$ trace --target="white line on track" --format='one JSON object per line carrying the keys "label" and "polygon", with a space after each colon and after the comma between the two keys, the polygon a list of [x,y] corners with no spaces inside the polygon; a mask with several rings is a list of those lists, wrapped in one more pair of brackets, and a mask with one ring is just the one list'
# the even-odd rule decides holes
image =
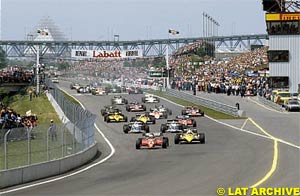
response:
{"label": "white line on track", "polygon": [[282,114],[289,114],[285,112],[281,112],[274,109],[268,107],[254,100],[249,97],[248,98],[249,100],[254,103],[270,111]]}
{"label": "white line on track", "polygon": [[[103,133],[97,126],[95,123],[94,126],[98,132],[109,146],[111,150],[110,154],[104,158],[97,162],[82,169],[72,173],[48,180],[32,184],[9,190],[1,192],[0,191],[0,195],[8,193],[10,193],[22,190],[49,183],[67,178],[78,174],[86,171],[98,165],[103,163],[112,157],[115,153],[115,149],[111,143]],[[85,108],[77,99],[73,97],[73,98],[79,102],[81,106],[85,109]],[[68,93],[67,92],[61,89],[63,91],[66,93]]]}

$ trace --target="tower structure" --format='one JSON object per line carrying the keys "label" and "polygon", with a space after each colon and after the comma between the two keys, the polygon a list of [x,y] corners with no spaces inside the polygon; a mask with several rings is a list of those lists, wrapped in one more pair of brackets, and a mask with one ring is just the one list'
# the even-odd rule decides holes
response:
{"label": "tower structure", "polygon": [[300,92],[300,23],[300,5],[298,1],[288,0],[263,0],[263,10],[266,11],[265,19],[266,19],[267,30],[269,37],[269,47],[268,54],[270,74],[270,83],[272,88],[289,89],[290,92]]}

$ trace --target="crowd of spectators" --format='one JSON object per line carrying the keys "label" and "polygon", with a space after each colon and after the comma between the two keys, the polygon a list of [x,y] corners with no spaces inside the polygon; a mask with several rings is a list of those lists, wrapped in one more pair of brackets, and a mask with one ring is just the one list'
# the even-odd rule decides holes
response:
{"label": "crowd of spectators", "polygon": [[1,104],[1,108],[0,115],[1,116],[0,121],[0,129],[8,129],[20,127],[32,128],[36,126],[37,126],[37,120],[38,120],[36,115],[30,115],[22,116],[12,109],[12,108],[4,106],[5,105]]}
{"label": "crowd of spectators", "polygon": [[23,68],[16,66],[10,66],[6,69],[0,70],[0,83],[31,83],[34,77],[34,75],[33,71],[28,70],[24,70]]}
{"label": "crowd of spectators", "polygon": [[268,82],[264,76],[259,74],[258,71],[260,66],[267,64],[267,48],[265,47],[249,52],[245,53],[235,57],[221,60],[217,60],[212,58],[206,59],[204,63],[198,63],[195,65],[192,61],[192,56],[187,54],[181,55],[177,54],[171,58],[171,64],[175,72],[175,77],[171,84],[171,87],[181,90],[196,90],[205,92],[224,93],[228,95],[239,95],[243,96],[260,94],[263,95],[265,91],[265,88]]}

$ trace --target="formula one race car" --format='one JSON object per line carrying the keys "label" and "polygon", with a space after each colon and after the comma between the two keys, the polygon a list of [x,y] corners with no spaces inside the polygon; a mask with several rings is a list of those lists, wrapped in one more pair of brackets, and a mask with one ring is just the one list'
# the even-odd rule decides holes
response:
{"label": "formula one race car", "polygon": [[145,103],[159,103],[160,101],[160,99],[159,98],[154,96],[150,94],[146,94],[148,95],[145,95],[145,97],[142,97],[142,102]]}
{"label": "formula one race car", "polygon": [[131,120],[131,122],[139,121],[144,123],[146,124],[150,124],[148,123],[154,124],[156,123],[156,119],[152,116],[151,117],[147,111],[146,113],[142,114],[137,114],[136,117],[132,117]]}
{"label": "formula one race car", "polygon": [[78,83],[71,83],[70,85],[70,89],[75,89],[76,90],[80,88],[82,86]]}
{"label": "formula one race car", "polygon": [[160,129],[162,133],[168,132],[173,133],[182,133],[184,128],[182,124],[178,123],[178,121],[176,120],[167,120],[167,123],[166,124],[162,124]]}
{"label": "formula one race car", "polygon": [[167,112],[162,112],[157,109],[150,109],[150,111],[149,115],[154,117],[156,119],[161,119],[162,118],[167,119],[168,117],[168,116]]}
{"label": "formula one race car", "polygon": [[147,111],[146,110],[146,106],[138,103],[136,102],[131,102],[133,103],[128,103],[130,104],[126,105],[126,111],[133,112]]}
{"label": "formula one race car", "polygon": [[127,122],[128,120],[127,116],[126,116],[120,112],[115,112],[113,113],[108,113],[108,114],[104,116],[104,121],[108,122],[106,123],[113,122]]}
{"label": "formula one race car", "polygon": [[101,109],[101,115],[104,116],[109,113],[120,112],[122,112],[113,105],[108,105],[103,107],[105,108],[103,109]]}
{"label": "formula one race car", "polygon": [[127,92],[130,94],[143,94],[143,90],[140,88],[135,87],[131,87],[127,89]]}
{"label": "formula one race car", "polygon": [[106,87],[105,90],[107,93],[122,93],[122,88],[118,86],[109,86],[111,87]]}
{"label": "formula one race car", "polygon": [[111,102],[114,106],[114,104],[119,105],[121,105],[128,104],[128,100],[127,100],[121,96],[113,96],[115,97],[111,99]]}
{"label": "formula one race car", "polygon": [[198,142],[202,144],[206,143],[205,142],[205,134],[203,133],[199,133],[198,134],[197,129],[186,129],[188,130],[184,130],[184,133],[176,134],[174,138],[174,142],[175,144],[188,143]]}
{"label": "formula one race car", "polygon": [[182,115],[186,115],[195,117],[198,116],[204,116],[204,112],[200,110],[200,109],[194,106],[186,106],[182,111]]}
{"label": "formula one race car", "polygon": [[85,87],[82,86],[77,89],[77,93],[90,93],[91,92],[90,87],[91,86],[83,86]]}
{"label": "formula one race car", "polygon": [[106,89],[104,89],[100,87],[96,87],[98,88],[94,88],[91,92],[92,92],[92,95],[106,95],[107,94],[105,90]]}
{"label": "formula one race car", "polygon": [[156,109],[160,111],[161,112],[165,112],[169,115],[172,115],[172,110],[167,108],[162,105],[158,106],[156,104],[154,108],[150,108],[150,111]]}
{"label": "formula one race car", "polygon": [[189,117],[191,116],[185,115],[178,115],[180,116],[176,116],[176,121],[177,119],[178,123],[184,125],[184,127],[196,127],[197,125],[196,121],[194,121],[196,120]]}
{"label": "formula one race car", "polygon": [[151,149],[158,147],[156,146],[161,146],[163,148],[167,148],[169,145],[169,139],[167,137],[163,137],[162,133],[147,133],[142,135],[145,137],[141,138],[138,138],[136,141],[136,149],[140,149],[141,147],[145,147]]}
{"label": "formula one race car", "polygon": [[130,122],[130,123],[123,126],[123,130],[125,134],[130,133],[149,133],[149,126],[141,122],[136,121],[134,122]]}

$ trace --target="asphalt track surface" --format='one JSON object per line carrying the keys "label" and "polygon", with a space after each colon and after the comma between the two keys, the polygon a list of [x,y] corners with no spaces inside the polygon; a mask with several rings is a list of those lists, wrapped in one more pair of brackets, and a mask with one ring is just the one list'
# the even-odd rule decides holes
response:
{"label": "asphalt track surface", "polygon": [[[111,96],[103,96],[79,95],[69,89],[69,84],[60,82],[62,87],[84,104],[86,108],[97,115],[96,124],[111,142],[116,150],[114,156],[107,161],[84,172],[58,181],[10,193],[6,195],[128,195],[196,195],[205,196],[216,195],[217,187],[249,187],[264,177],[271,167],[274,152],[273,145],[273,140],[241,132],[213,121],[207,118],[196,118],[199,130],[205,132],[207,139],[207,144],[174,145],[174,135],[168,134],[170,145],[168,149],[140,150],[135,150],[135,141],[141,135],[125,135],[122,129],[123,123],[105,123],[99,111],[105,105],[109,105]],[[299,149],[293,148],[284,144],[279,144],[279,151],[278,166],[274,174],[260,186],[267,187],[299,187]],[[110,150],[97,132],[96,138],[99,143],[99,150],[102,154],[94,163],[109,154]],[[162,104],[173,110],[173,117],[181,112],[181,107],[165,101],[161,100]],[[123,95],[130,101],[140,101],[143,95]],[[159,131],[160,124],[166,120],[158,120],[156,125],[150,125],[150,132]],[[127,113],[124,106],[118,106],[130,118],[135,113]],[[151,104],[147,104],[148,110]]]}

